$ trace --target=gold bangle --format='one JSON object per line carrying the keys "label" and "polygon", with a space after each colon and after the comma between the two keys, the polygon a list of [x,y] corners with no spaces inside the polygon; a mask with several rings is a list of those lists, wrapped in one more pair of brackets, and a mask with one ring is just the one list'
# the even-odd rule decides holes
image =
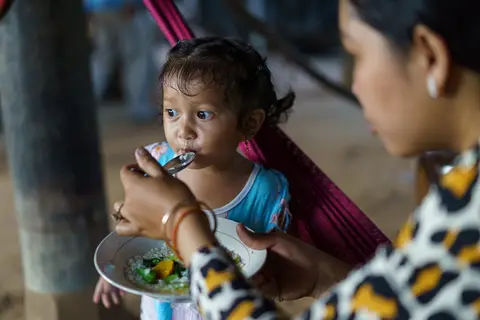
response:
{"label": "gold bangle", "polygon": [[195,200],[192,200],[188,199],[190,200],[185,200],[178,203],[170,210],[163,216],[161,221],[162,225],[165,229],[165,233],[167,237],[167,239],[169,238],[168,233],[168,223],[171,217],[179,210],[183,207],[199,205],[198,204]]}

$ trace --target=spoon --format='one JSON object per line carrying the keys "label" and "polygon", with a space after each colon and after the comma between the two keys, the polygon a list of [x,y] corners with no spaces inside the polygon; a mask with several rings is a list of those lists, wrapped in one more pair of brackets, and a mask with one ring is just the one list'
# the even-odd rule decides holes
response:
{"label": "spoon", "polygon": [[195,152],[187,152],[177,156],[166,163],[163,167],[167,170],[169,174],[173,175],[181,171],[187,167],[192,163],[196,156]]}

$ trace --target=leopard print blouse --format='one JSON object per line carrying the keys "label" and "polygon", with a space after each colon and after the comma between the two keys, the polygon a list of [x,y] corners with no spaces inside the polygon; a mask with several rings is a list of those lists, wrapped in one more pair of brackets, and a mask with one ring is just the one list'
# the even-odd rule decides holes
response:
{"label": "leopard print blouse", "polygon": [[[480,319],[480,224],[479,147],[475,147],[459,156],[448,172],[443,172],[438,182],[431,186],[429,194],[413,215],[401,229],[393,244],[379,248],[374,258],[364,266],[353,272],[302,315],[301,319]],[[192,293],[205,319],[278,319],[286,317],[272,301],[265,298],[242,277],[222,249],[214,247],[202,249],[193,256],[191,266],[191,285]]]}

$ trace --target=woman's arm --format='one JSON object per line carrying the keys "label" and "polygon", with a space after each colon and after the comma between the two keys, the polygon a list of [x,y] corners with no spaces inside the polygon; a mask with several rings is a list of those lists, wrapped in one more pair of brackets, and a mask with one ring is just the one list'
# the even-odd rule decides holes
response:
{"label": "woman's arm", "polygon": [[190,268],[190,286],[193,298],[203,316],[212,319],[244,319],[269,313],[273,319],[285,317],[272,301],[267,299],[257,290],[251,287],[224,249],[216,245],[215,238],[211,236],[208,220],[202,214],[189,214],[178,227],[178,249],[185,262]]}
{"label": "woman's arm", "polygon": [[[204,235],[198,234],[198,227],[195,215],[191,215],[191,219],[181,224],[182,233],[185,238],[183,244],[179,244],[179,249],[185,257],[192,255],[188,260],[190,271],[190,276],[192,296],[203,316],[210,319],[254,319],[260,317],[264,319],[285,319],[289,317],[271,300],[264,297],[261,291],[253,287],[243,276],[227,253]],[[397,299],[395,289],[395,279],[389,278],[389,273],[381,272],[376,274],[367,266],[354,272],[346,279],[342,281],[330,292],[323,294],[325,289],[333,282],[324,282],[320,279],[311,278],[311,283],[316,283],[312,295],[322,296],[300,318],[305,319],[332,319],[344,313],[347,319],[352,313],[365,316],[370,316],[377,314],[382,318],[392,318],[396,311],[405,311],[406,309],[395,309]],[[336,270],[335,265],[327,263],[318,266],[323,274],[325,267],[338,279],[345,274],[348,268],[341,265],[342,271]],[[282,266],[278,266],[279,271],[286,275],[290,271]],[[380,254],[375,263],[387,265]],[[360,309],[348,311],[346,315],[345,307]],[[291,277],[302,277],[292,272]],[[391,291],[382,296],[387,288]],[[312,261],[319,257],[311,256]]]}
{"label": "woman's arm", "polygon": [[[266,299],[260,291],[250,286],[250,284],[238,270],[228,254],[220,247],[216,245],[215,239],[210,236],[208,220],[202,214],[189,214],[178,227],[178,249],[185,262],[190,268],[191,285],[192,295],[204,316],[209,315],[215,319],[225,319],[229,317],[236,319],[243,319],[256,314],[269,315],[271,319],[285,318],[285,314],[272,300]],[[343,279],[351,268],[347,265],[326,254],[314,255],[313,251],[306,253],[309,260],[317,262],[316,266],[319,270],[316,274],[322,276],[313,276],[309,281],[313,288],[308,295],[318,297],[335,283]],[[285,265],[278,268],[282,272],[287,272]],[[302,275],[295,276],[300,280]],[[287,245],[282,247],[288,251]],[[296,272],[292,270],[294,276]]]}

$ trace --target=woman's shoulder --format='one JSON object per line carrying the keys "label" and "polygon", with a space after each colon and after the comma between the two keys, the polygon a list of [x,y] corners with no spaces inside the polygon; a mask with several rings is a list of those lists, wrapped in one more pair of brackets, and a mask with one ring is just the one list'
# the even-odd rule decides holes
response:
{"label": "woman's shoulder", "polygon": [[[465,257],[462,252],[473,252],[477,250],[473,257],[462,262],[464,268],[468,266],[478,268],[478,262],[472,262],[476,259],[480,259],[478,248],[478,242],[480,238],[480,214],[479,161],[478,152],[469,151],[459,156],[451,166],[443,168],[437,181],[432,185],[428,194],[411,218],[400,230],[395,243],[396,248],[400,249],[413,260],[417,259],[423,261],[428,258],[433,262],[438,262],[453,258],[462,261]],[[435,250],[441,246],[445,250]],[[425,250],[425,248],[432,248],[432,250]]]}
{"label": "woman's shoulder", "polygon": [[170,160],[175,157],[175,154],[173,150],[166,141],[162,141],[164,142],[157,142],[146,145],[145,148],[161,165],[163,165]]}

